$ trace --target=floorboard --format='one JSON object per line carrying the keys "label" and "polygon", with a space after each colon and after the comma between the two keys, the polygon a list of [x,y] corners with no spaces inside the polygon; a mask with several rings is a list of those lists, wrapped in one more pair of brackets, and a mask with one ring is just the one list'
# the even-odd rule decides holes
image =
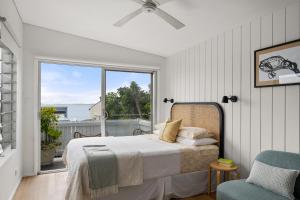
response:
{"label": "floorboard", "polygon": [[[40,176],[28,177],[24,178],[19,186],[15,195],[14,200],[64,200],[64,197],[66,189],[66,183],[67,173],[65,172],[61,172],[59,173],[55,173],[39,175]],[[183,199],[186,200],[215,200],[215,194],[211,194],[213,195],[201,195],[194,197]]]}

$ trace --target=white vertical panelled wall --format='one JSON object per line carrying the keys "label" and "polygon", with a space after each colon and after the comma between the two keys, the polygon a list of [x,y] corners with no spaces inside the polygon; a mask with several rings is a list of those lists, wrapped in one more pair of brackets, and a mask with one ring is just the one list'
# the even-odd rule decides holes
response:
{"label": "white vertical panelled wall", "polygon": [[[224,109],[225,117],[225,155],[240,164],[242,176],[246,176],[249,172],[253,160],[259,152],[269,149],[281,150],[300,153],[299,121],[300,105],[299,100],[300,90],[299,86],[288,86],[261,88],[254,88],[254,51],[258,49],[297,39],[300,38],[300,1],[295,1],[292,5],[264,16],[258,17],[246,23],[218,35],[213,38],[193,47],[178,53],[168,58],[166,67],[164,89],[162,93],[178,102],[211,101],[220,103]],[[221,104],[221,100],[223,95],[237,95],[240,100],[236,103]],[[160,116],[163,121],[169,114],[170,106],[165,104],[165,109]]]}

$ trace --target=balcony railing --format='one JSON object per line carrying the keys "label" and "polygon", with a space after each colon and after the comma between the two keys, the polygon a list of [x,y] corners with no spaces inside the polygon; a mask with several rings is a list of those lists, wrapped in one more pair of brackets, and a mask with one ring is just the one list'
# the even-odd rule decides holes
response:
{"label": "balcony railing", "polygon": [[[82,133],[87,136],[95,136],[101,132],[101,121],[91,121],[69,122],[59,122],[57,127],[62,133],[61,138],[60,136],[59,141],[61,144],[57,149],[57,156],[61,156],[65,148],[68,143],[74,136],[74,132],[78,132]],[[123,119],[121,120],[106,120],[106,130],[107,136],[130,136],[142,133],[151,133],[151,121],[140,119]]]}

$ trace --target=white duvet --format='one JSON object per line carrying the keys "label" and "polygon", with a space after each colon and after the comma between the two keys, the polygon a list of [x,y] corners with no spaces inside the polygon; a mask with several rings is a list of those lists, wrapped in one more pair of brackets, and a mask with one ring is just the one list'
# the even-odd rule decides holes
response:
{"label": "white duvet", "polygon": [[87,160],[82,148],[83,145],[103,144],[108,146],[117,156],[119,168],[119,187],[123,187],[142,184],[144,179],[145,180],[173,175],[180,173],[180,149],[177,145],[167,143],[159,140],[154,135],[146,135],[142,136],[114,137],[103,137],[83,138],[71,140],[67,146],[64,153],[64,159],[68,168],[68,183],[66,195],[66,199],[71,200],[90,200],[90,192],[89,188]]}

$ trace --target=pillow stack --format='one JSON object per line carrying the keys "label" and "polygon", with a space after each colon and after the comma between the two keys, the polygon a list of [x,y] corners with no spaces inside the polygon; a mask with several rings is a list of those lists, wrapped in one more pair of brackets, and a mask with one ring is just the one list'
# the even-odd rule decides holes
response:
{"label": "pillow stack", "polygon": [[203,128],[195,127],[182,127],[178,135],[179,137],[191,139],[193,140],[205,138],[209,138],[213,136],[213,134],[209,133],[208,133],[207,129]]}
{"label": "pillow stack", "polygon": [[207,129],[203,128],[195,127],[182,127],[179,132],[178,134],[177,141],[179,143],[190,146],[198,146],[214,144],[218,142],[218,141],[213,138],[213,134],[208,132]]}
{"label": "pillow stack", "polygon": [[203,128],[195,127],[181,127],[180,129],[180,125],[182,120],[179,120],[175,121],[166,121],[165,123],[161,123],[154,126],[155,129],[153,133],[159,135],[159,138],[164,141],[173,143],[176,142],[186,145],[191,146],[197,146],[214,144],[218,142],[218,141],[213,138],[213,134],[208,132],[207,129]]}

